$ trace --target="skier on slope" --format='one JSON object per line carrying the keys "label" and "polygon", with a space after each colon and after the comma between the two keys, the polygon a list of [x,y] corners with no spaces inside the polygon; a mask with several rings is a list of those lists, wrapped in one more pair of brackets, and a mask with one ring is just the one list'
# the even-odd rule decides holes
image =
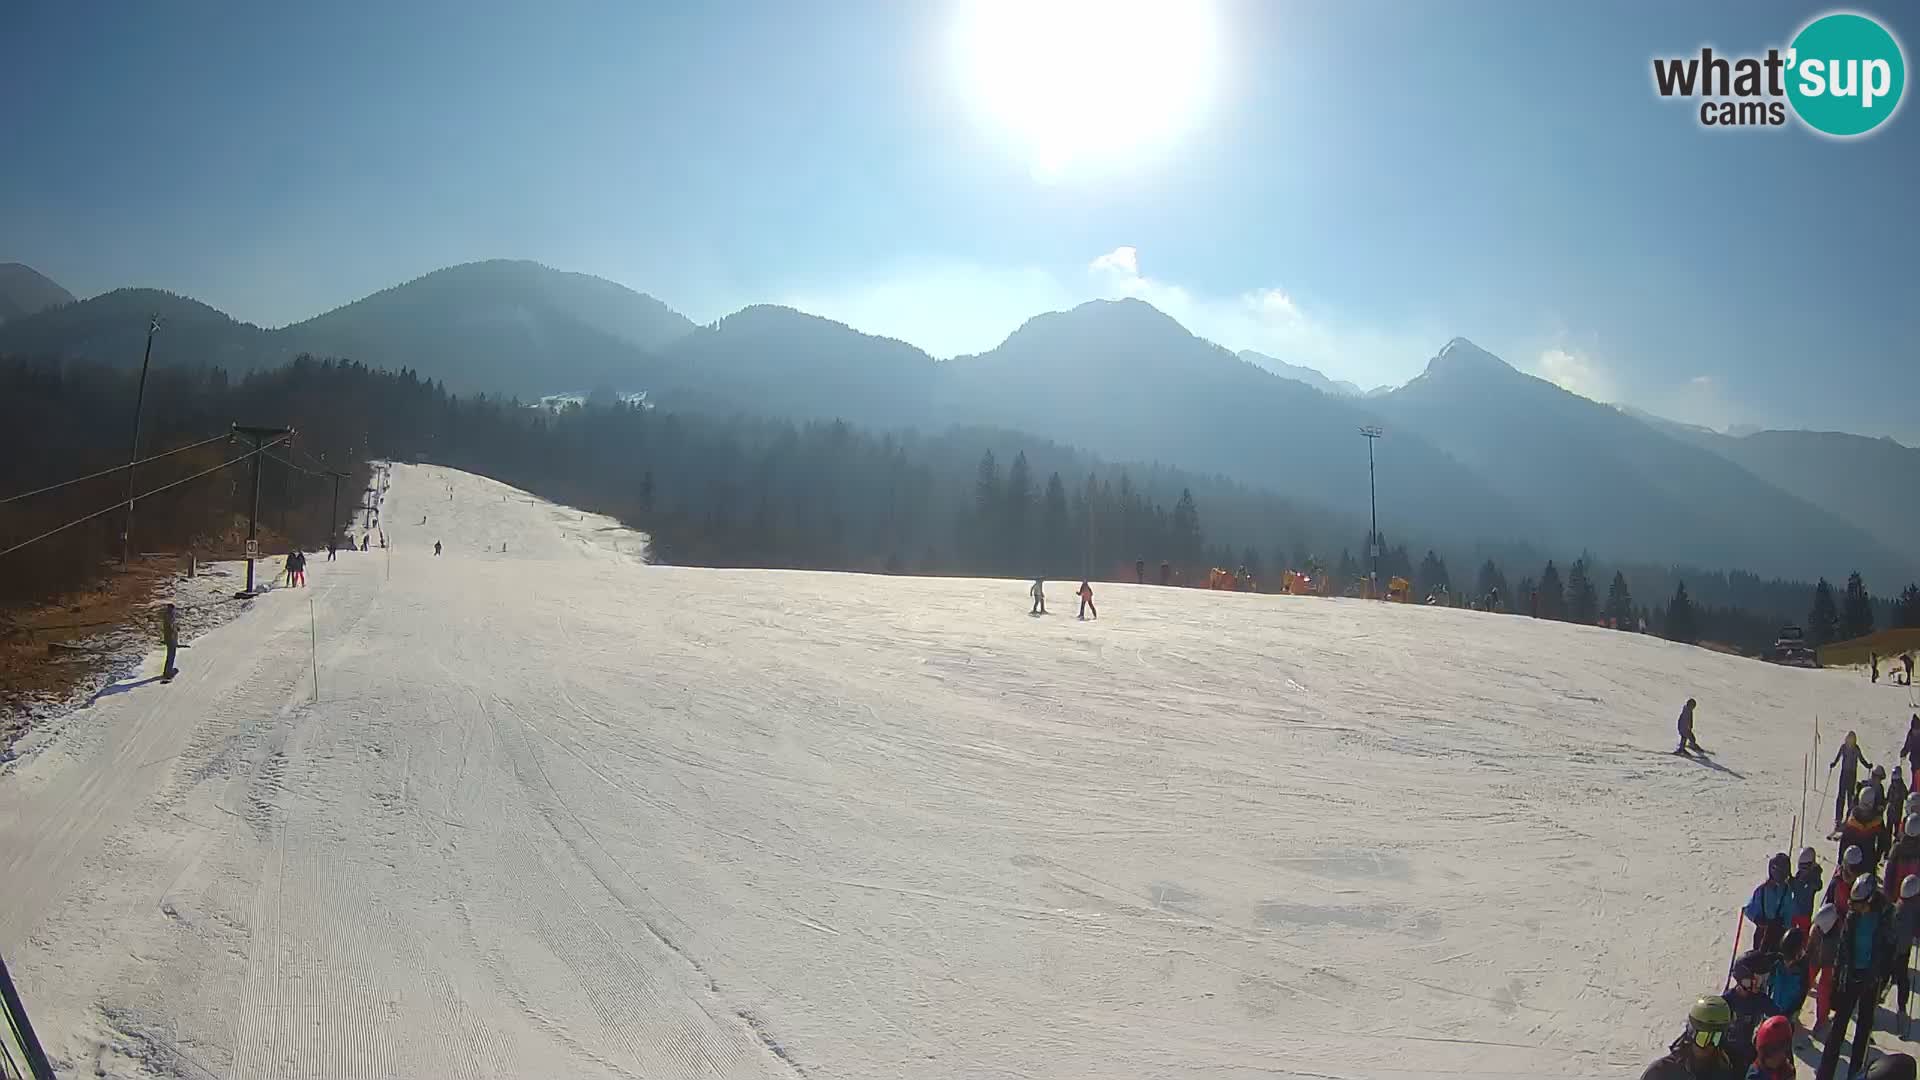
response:
{"label": "skier on slope", "polygon": [[1871,762],[1865,762],[1854,732],[1849,730],[1830,765],[1830,771],[1836,766],[1840,767],[1840,773],[1834,813],[1834,829],[1838,831],[1847,814],[1852,808],[1858,793],[1858,767],[1864,763],[1871,767]]}
{"label": "skier on slope", "polygon": [[1780,1014],[1796,1025],[1810,988],[1807,934],[1797,927],[1788,931],[1774,960],[1774,966],[1768,982],[1768,991]]}
{"label": "skier on slope", "polygon": [[1766,880],[1755,888],[1744,910],[1744,915],[1754,928],[1753,949],[1765,952],[1775,949],[1790,923],[1796,908],[1795,896],[1791,886],[1792,865],[1788,855],[1781,851],[1769,858]]}
{"label": "skier on slope", "polygon": [[1876,653],[1870,653],[1870,683],[1877,684],[1879,678],[1880,672],[1879,658]]}
{"label": "skier on slope", "polygon": [[170,682],[179,673],[175,663],[179,645],[175,604],[168,603],[163,606],[161,614],[161,636],[166,652],[161,679],[163,683]]}
{"label": "skier on slope", "polygon": [[1910,719],[1910,726],[1899,755],[1907,759],[1913,776],[1920,780],[1920,713],[1915,713]]}
{"label": "skier on slope", "polygon": [[1855,806],[1841,827],[1839,839],[1842,853],[1850,846],[1857,846],[1865,853],[1867,869],[1871,871],[1879,865],[1891,846],[1889,832],[1882,817],[1876,790],[1870,786],[1862,789]]}
{"label": "skier on slope", "polygon": [[1879,995],[1891,957],[1894,933],[1892,912],[1874,874],[1867,872],[1854,881],[1849,907],[1838,928],[1838,956],[1835,975],[1834,1015],[1815,1080],[1834,1080],[1849,1021],[1854,1025],[1849,1076],[1865,1070]]}
{"label": "skier on slope", "polygon": [[1097,620],[1097,609],[1094,605],[1093,596],[1093,591],[1088,580],[1083,579],[1078,591],[1080,605],[1078,618],[1084,621],[1091,612],[1093,618]]}
{"label": "skier on slope", "polygon": [[1766,1018],[1780,1015],[1781,1011],[1768,992],[1767,981],[1776,961],[1771,953],[1756,949],[1741,955],[1733,966],[1733,985],[1723,996],[1733,1016],[1726,1035],[1725,1050],[1742,1074],[1752,1062],[1754,1054],[1753,1036],[1755,1031]]}
{"label": "skier on slope", "polygon": [[1813,1031],[1825,1027],[1832,1005],[1834,974],[1838,954],[1839,936],[1837,932],[1840,908],[1837,904],[1827,902],[1814,915],[1807,945],[1807,955],[1816,1007]]}
{"label": "skier on slope", "polygon": [[1910,650],[1902,655],[1901,661],[1905,678],[1905,685],[1909,687],[1913,685],[1913,677],[1915,662],[1913,654]]}
{"label": "skier on slope", "polygon": [[1727,1001],[1720,996],[1701,996],[1691,1007],[1683,1033],[1670,1044],[1668,1054],[1649,1065],[1641,1075],[1641,1080],[1738,1080],[1739,1076],[1724,1047],[1733,1016]]}
{"label": "skier on slope", "polygon": [[1689,697],[1678,716],[1679,744],[1675,754],[1685,754],[1690,749],[1703,754],[1707,752],[1698,744],[1694,732],[1694,716],[1696,705],[1695,699]]}
{"label": "skier on slope", "polygon": [[1906,781],[1902,774],[1902,766],[1896,765],[1893,769],[1887,790],[1885,819],[1891,823],[1897,823],[1904,827],[1906,802],[1910,792]]}
{"label": "skier on slope", "polygon": [[1804,932],[1808,930],[1824,884],[1824,875],[1817,859],[1817,854],[1812,847],[1804,847],[1799,854],[1795,874],[1788,885],[1794,896],[1794,911],[1792,926]]}
{"label": "skier on slope", "polygon": [[1899,899],[1894,909],[1894,939],[1890,962],[1889,976],[1897,992],[1897,1008],[1901,1021],[1900,1035],[1907,1038],[1910,1018],[1909,1005],[1911,986],[1910,958],[1916,935],[1920,933],[1920,876],[1909,875],[1898,889]]}
{"label": "skier on slope", "polygon": [[440,555],[442,551],[442,544],[440,541],[436,540],[434,544],[434,553],[436,557]]}
{"label": "skier on slope", "polygon": [[1030,611],[1030,615],[1046,615],[1044,599],[1043,579],[1036,578],[1030,590],[1033,605]]}

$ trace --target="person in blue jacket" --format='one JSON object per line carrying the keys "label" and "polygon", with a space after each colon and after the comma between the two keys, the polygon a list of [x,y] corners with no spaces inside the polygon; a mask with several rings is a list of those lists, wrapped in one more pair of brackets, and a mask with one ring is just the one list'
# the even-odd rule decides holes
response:
{"label": "person in blue jacket", "polygon": [[1784,934],[1768,985],[1769,994],[1780,1014],[1796,1022],[1807,998],[1811,982],[1809,966],[1806,955],[1807,933],[1796,926]]}
{"label": "person in blue jacket", "polygon": [[1785,852],[1773,854],[1768,862],[1768,879],[1756,888],[1744,910],[1746,918],[1754,927],[1753,948],[1762,952],[1771,952],[1775,950],[1797,911],[1797,898],[1791,886],[1791,860]]}
{"label": "person in blue jacket", "polygon": [[1887,899],[1880,888],[1877,875],[1867,871],[1853,881],[1848,911],[1836,931],[1840,937],[1835,971],[1834,1016],[1816,1074],[1816,1080],[1834,1080],[1841,1050],[1847,1045],[1846,1029],[1850,1019],[1854,1023],[1849,1076],[1865,1071],[1878,1000],[1893,951],[1894,921]]}
{"label": "person in blue jacket", "polygon": [[1820,895],[1825,883],[1823,871],[1818,862],[1816,850],[1809,846],[1801,850],[1796,871],[1789,884],[1795,900],[1793,925],[1804,932],[1809,930],[1812,916],[1820,900]]}

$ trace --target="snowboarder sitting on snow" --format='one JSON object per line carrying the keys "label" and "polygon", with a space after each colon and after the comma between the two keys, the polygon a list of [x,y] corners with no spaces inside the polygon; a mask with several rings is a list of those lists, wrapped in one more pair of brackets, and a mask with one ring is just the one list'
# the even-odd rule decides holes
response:
{"label": "snowboarder sitting on snow", "polygon": [[1852,809],[1858,790],[1858,767],[1865,762],[1854,732],[1849,731],[1830,766],[1830,771],[1837,765],[1841,768],[1834,814],[1835,829],[1839,830],[1846,814]]}
{"label": "snowboarder sitting on snow", "polygon": [[1824,876],[1813,847],[1804,847],[1799,855],[1796,871],[1789,884],[1794,896],[1794,915],[1791,924],[1804,932],[1809,929],[1813,913],[1818,902],[1824,883]]}
{"label": "snowboarder sitting on snow", "polygon": [[1806,933],[1797,927],[1788,931],[1782,940],[1768,984],[1769,994],[1781,1015],[1796,1023],[1810,989],[1811,975],[1808,959],[1808,938]]}
{"label": "snowboarder sitting on snow", "polygon": [[1742,1073],[1751,1064],[1754,1054],[1753,1035],[1762,1022],[1770,1017],[1780,1015],[1781,1011],[1768,992],[1768,976],[1776,963],[1772,954],[1756,949],[1741,955],[1735,963],[1733,970],[1733,985],[1723,996],[1732,1014],[1732,1021],[1727,1032],[1725,1050]]}
{"label": "snowboarder sitting on snow", "polygon": [[1755,1032],[1753,1038],[1755,1057],[1746,1075],[1747,1080],[1792,1080],[1795,1076],[1795,1061],[1793,1055],[1793,1030],[1791,1022],[1785,1016],[1775,1016],[1764,1021]]}
{"label": "snowboarder sitting on snow", "polygon": [[1030,592],[1034,604],[1029,614],[1040,615],[1046,614],[1044,600],[1043,579],[1036,578]]}
{"label": "snowboarder sitting on snow", "polygon": [[1694,733],[1694,714],[1696,706],[1696,700],[1689,697],[1678,717],[1679,743],[1675,753],[1686,753],[1690,748],[1695,752],[1706,753],[1698,743]]}
{"label": "snowboarder sitting on snow", "polygon": [[1093,594],[1089,581],[1083,579],[1078,591],[1078,595],[1080,602],[1079,619],[1085,620],[1090,613],[1097,620],[1097,609],[1094,605]]}
{"label": "snowboarder sitting on snow", "polygon": [[1879,866],[1890,846],[1889,831],[1881,817],[1877,791],[1870,787],[1862,789],[1856,804],[1840,830],[1840,842],[1843,851],[1850,846],[1858,846],[1866,856],[1866,864],[1869,869]]}
{"label": "snowboarder sitting on snow", "polygon": [[1838,928],[1838,954],[1835,972],[1834,1015],[1816,1077],[1829,1080],[1835,1075],[1841,1049],[1847,1044],[1846,1029],[1849,1022],[1854,1023],[1849,1076],[1864,1071],[1880,990],[1892,951],[1894,922],[1876,876],[1868,871],[1854,881],[1849,907]]}
{"label": "snowboarder sitting on snow", "polygon": [[1726,1000],[1718,996],[1702,996],[1692,1006],[1685,1029],[1670,1046],[1668,1054],[1649,1065],[1642,1073],[1641,1080],[1738,1080],[1741,1074],[1736,1070],[1724,1047],[1728,1030],[1733,1020],[1732,1012]]}
{"label": "snowboarder sitting on snow", "polygon": [[1757,950],[1770,951],[1777,947],[1796,910],[1795,896],[1790,884],[1792,864],[1785,852],[1779,852],[1769,859],[1766,880],[1755,888],[1744,910],[1745,917],[1754,927],[1753,947]]}

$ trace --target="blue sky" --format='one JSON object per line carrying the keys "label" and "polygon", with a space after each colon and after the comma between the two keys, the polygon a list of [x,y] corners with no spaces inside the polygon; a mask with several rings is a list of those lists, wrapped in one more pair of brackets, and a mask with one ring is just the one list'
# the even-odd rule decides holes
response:
{"label": "blue sky", "polygon": [[[1829,141],[1799,128],[1704,131],[1692,106],[1653,95],[1651,57],[1783,45],[1822,5],[1620,5],[1217,2],[1196,34],[1157,32],[1145,53],[1028,41],[1005,45],[1016,59],[1063,47],[1071,102],[1119,143],[1062,161],[1022,136],[1024,115],[987,105],[994,96],[968,12],[950,3],[602,3],[70,4],[27,1],[0,32],[0,259],[30,263],[82,296],[129,284],[169,287],[266,326],[294,321],[445,264],[519,256],[620,280],[707,322],[752,301],[787,302],[949,355],[989,348],[1030,315],[1101,295],[1141,295],[1223,345],[1264,351],[1364,385],[1407,380],[1454,334],[1575,389],[1696,422],[1846,429],[1918,442],[1920,122],[1911,106],[1866,140]],[[1895,29],[1912,60],[1920,16],[1893,4],[1860,8]]]}

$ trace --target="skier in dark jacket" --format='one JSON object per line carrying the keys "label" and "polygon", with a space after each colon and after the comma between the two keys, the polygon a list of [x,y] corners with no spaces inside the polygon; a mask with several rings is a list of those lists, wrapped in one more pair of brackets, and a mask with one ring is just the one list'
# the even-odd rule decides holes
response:
{"label": "skier in dark jacket", "polygon": [[1900,753],[1909,763],[1911,774],[1920,779],[1920,713],[1916,713],[1910,719],[1910,726]]}
{"label": "skier in dark jacket", "polygon": [[1911,876],[1920,875],[1920,827],[1920,811],[1910,816],[1903,826],[1905,834],[1890,847],[1885,871],[1882,875],[1886,890],[1890,897],[1897,897],[1906,879]]}
{"label": "skier in dark jacket", "polygon": [[1696,706],[1696,700],[1689,697],[1678,716],[1679,744],[1675,753],[1686,753],[1690,748],[1695,752],[1705,753],[1698,743],[1694,733],[1694,714]]}
{"label": "skier in dark jacket", "polygon": [[1903,823],[1905,819],[1905,807],[1909,791],[1908,785],[1902,774],[1902,767],[1896,764],[1887,787],[1885,820],[1891,824]]}
{"label": "skier in dark jacket", "polygon": [[1848,1022],[1854,1023],[1849,1075],[1864,1071],[1881,986],[1884,981],[1893,949],[1894,923],[1892,912],[1875,876],[1867,872],[1854,881],[1848,911],[1838,927],[1838,955],[1835,974],[1834,1016],[1816,1074],[1816,1080],[1833,1080],[1846,1039]]}
{"label": "skier in dark jacket", "polygon": [[1805,932],[1809,927],[1812,915],[1819,901],[1824,882],[1824,874],[1817,861],[1817,855],[1813,847],[1804,847],[1800,853],[1795,874],[1788,885],[1794,896],[1794,913],[1791,925]]}
{"label": "skier in dark jacket", "polygon": [[1877,795],[1873,787],[1862,788],[1861,795],[1840,829],[1840,850],[1844,853],[1848,847],[1857,846],[1865,853],[1868,868],[1877,868],[1891,846],[1889,830],[1881,816]]}
{"label": "skier in dark jacket", "polygon": [[1740,956],[1733,967],[1733,986],[1723,994],[1733,1017],[1727,1033],[1725,1050],[1739,1072],[1743,1074],[1754,1059],[1753,1034],[1763,1021],[1782,1012],[1768,992],[1768,977],[1775,965],[1775,956],[1756,949]]}
{"label": "skier in dark jacket", "polygon": [[1857,795],[1858,785],[1858,768],[1863,762],[1871,768],[1871,763],[1865,762],[1854,732],[1849,731],[1830,766],[1830,770],[1838,765],[1841,769],[1836,797],[1834,816],[1834,829],[1839,830]]}
{"label": "skier in dark jacket", "polygon": [[1745,917],[1754,927],[1753,948],[1763,952],[1773,951],[1787,930],[1797,909],[1796,898],[1791,885],[1792,864],[1786,853],[1780,851],[1769,859],[1766,880],[1755,888],[1744,910]]}
{"label": "skier in dark jacket", "polygon": [[1920,874],[1907,877],[1898,890],[1899,899],[1894,909],[1894,937],[1889,974],[1893,985],[1897,992],[1897,1007],[1901,1022],[1900,1032],[1902,1039],[1908,1036],[1910,1024],[1909,1002],[1911,990],[1910,958],[1916,937],[1920,935]]}
{"label": "skier in dark jacket", "polygon": [[1887,773],[1885,767],[1876,765],[1872,767],[1868,779],[1861,784],[1862,794],[1868,789],[1872,790],[1876,806],[1881,809],[1885,818],[1891,823],[1894,819],[1886,816],[1884,812],[1888,805],[1887,800]]}
{"label": "skier in dark jacket", "polygon": [[1685,1029],[1670,1045],[1668,1054],[1649,1065],[1641,1075],[1641,1080],[1737,1080],[1742,1075],[1735,1068],[1725,1049],[1728,1030],[1733,1021],[1732,1011],[1725,999],[1718,996],[1702,996],[1691,1008]]}

